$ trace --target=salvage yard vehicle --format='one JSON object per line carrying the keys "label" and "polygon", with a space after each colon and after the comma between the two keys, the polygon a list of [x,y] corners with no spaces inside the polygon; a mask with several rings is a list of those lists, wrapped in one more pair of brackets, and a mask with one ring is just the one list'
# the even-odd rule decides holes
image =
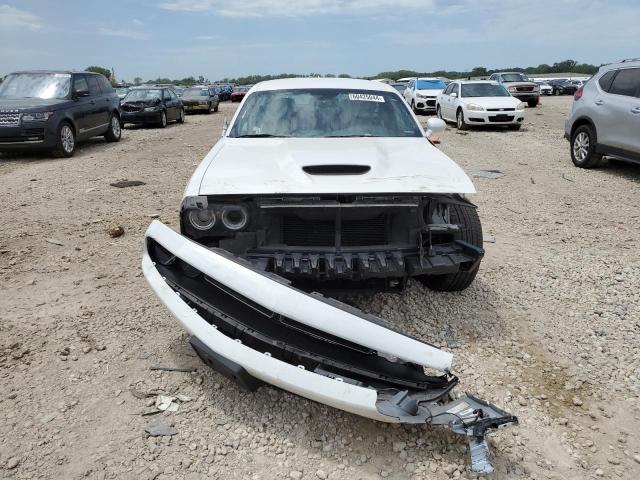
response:
{"label": "salvage yard vehicle", "polygon": [[35,150],[51,151],[56,157],[71,157],[75,151],[77,142],[97,136],[103,136],[107,142],[118,142],[121,136],[120,100],[108,80],[102,75],[88,72],[50,71],[24,71],[9,74],[0,85],[0,152]]}
{"label": "salvage yard vehicle", "polygon": [[185,89],[181,97],[186,112],[190,113],[198,111],[202,111],[208,114],[212,112],[217,112],[219,107],[219,97],[214,86],[209,87],[196,87]]}
{"label": "salvage yard vehicle", "polygon": [[251,87],[245,86],[236,86],[238,87],[233,87],[233,89],[230,94],[230,100],[233,102],[241,102],[244,97],[250,88]]}
{"label": "salvage yard vehicle", "polygon": [[565,123],[565,136],[570,142],[570,150],[572,161],[577,167],[592,168],[601,165],[604,155],[635,163],[640,163],[640,60],[633,59],[604,66],[585,84],[575,92],[572,111]]}
{"label": "salvage yard vehicle", "polygon": [[552,95],[553,93],[553,87],[546,82],[544,81],[535,81],[536,84],[539,85],[541,95]]}
{"label": "salvage yard vehicle", "polygon": [[177,97],[172,88],[164,87],[138,87],[130,90],[121,103],[123,125],[129,124],[155,125],[165,129],[169,121],[175,121],[179,123],[184,123],[185,119],[185,110],[181,99]]}
{"label": "salvage yard vehicle", "polygon": [[464,130],[473,125],[505,125],[510,129],[519,130],[524,119],[525,104],[512,96],[504,87],[496,82],[486,81],[454,81],[448,85],[444,92],[437,97],[437,116],[443,120],[455,122],[458,129]]}
{"label": "salvage yard vehicle", "polygon": [[495,73],[490,76],[489,80],[497,82],[505,86],[510,94],[516,98],[528,104],[528,106],[532,108],[538,106],[540,94],[540,89],[539,85],[529,80],[527,76],[519,72],[503,72],[501,73]]}
{"label": "salvage yard vehicle", "polygon": [[422,112],[427,113],[436,111],[436,97],[446,88],[446,84],[439,78],[415,78],[410,81],[403,93],[405,100],[411,107],[415,114]]}
{"label": "salvage yard vehicle", "polygon": [[402,285],[408,276],[416,276],[436,290],[460,290],[472,283],[483,255],[481,226],[475,208],[464,196],[475,192],[472,182],[456,164],[430,143],[446,129],[443,120],[429,119],[426,133],[393,87],[364,79],[306,79],[269,80],[252,88],[223,135],[194,172],[180,206],[180,234],[156,220],[147,229],[142,267],[146,280],[162,302],[191,335],[191,344],[205,363],[252,391],[265,382],[334,407],[383,422],[440,425],[470,438],[472,470],[484,473],[492,472],[485,436],[488,431],[518,422],[514,416],[470,395],[455,398],[450,394],[459,380],[451,373],[452,354],[397,332],[381,320],[316,292],[329,284],[342,290],[356,282]]}

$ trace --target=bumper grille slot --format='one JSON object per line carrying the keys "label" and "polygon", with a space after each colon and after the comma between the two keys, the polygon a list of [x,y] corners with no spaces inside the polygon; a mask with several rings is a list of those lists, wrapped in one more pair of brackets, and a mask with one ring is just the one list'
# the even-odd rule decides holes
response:
{"label": "bumper grille slot", "polygon": [[[336,242],[336,224],[334,220],[306,220],[293,216],[284,216],[282,222],[282,233],[283,243],[290,246],[334,246]],[[387,215],[380,215],[371,219],[363,220],[343,220],[341,226],[341,245],[346,246],[360,246],[383,245],[388,243]]]}

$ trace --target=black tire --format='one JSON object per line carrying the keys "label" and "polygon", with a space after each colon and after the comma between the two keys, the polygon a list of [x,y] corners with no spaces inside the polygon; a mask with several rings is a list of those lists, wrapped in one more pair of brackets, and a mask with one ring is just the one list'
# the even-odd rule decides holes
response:
{"label": "black tire", "polygon": [[219,102],[217,103],[216,104],[214,108],[214,112],[216,112],[216,114],[219,110]]}
{"label": "black tire", "polygon": [[165,111],[163,110],[161,113],[161,118],[159,124],[158,122],[158,127],[161,128],[166,128],[167,124],[167,116]]}
{"label": "black tire", "polygon": [[104,137],[107,142],[117,142],[121,139],[121,135],[123,126],[118,115],[116,114],[112,114],[109,124],[109,128]]}
{"label": "black tire", "polygon": [[418,115],[419,112],[418,111],[415,106],[415,102],[412,100],[411,104],[411,108],[414,114],[417,115]]}
{"label": "black tire", "polygon": [[[460,231],[455,235],[455,239],[462,240],[479,247],[483,247],[483,236],[481,224],[476,208],[469,205],[459,205],[450,205],[450,215],[452,224],[460,224]],[[455,273],[440,275],[423,275],[415,277],[431,290],[448,292],[464,290],[472,284],[479,270],[480,262],[473,269],[465,271],[461,270]]]}
{"label": "black tire", "polygon": [[459,108],[456,114],[456,125],[458,129],[463,131],[468,129],[468,126],[465,121],[464,116],[463,110]]}
{"label": "black tire", "polygon": [[183,107],[182,109],[181,107],[179,116],[177,120],[177,123],[181,123],[179,124],[185,123],[185,111]]}
{"label": "black tire", "polygon": [[209,114],[211,114],[212,110],[212,104],[210,103],[209,102],[208,107],[205,113],[208,115]]}
{"label": "black tire", "polygon": [[64,121],[58,126],[57,133],[56,146],[52,152],[55,157],[62,158],[64,157],[69,158],[74,155],[76,147],[76,139],[75,132],[72,125],[68,122]]}
{"label": "black tire", "polygon": [[508,129],[511,130],[517,131],[521,129],[521,124],[514,124],[512,125],[508,125]]}
{"label": "black tire", "polygon": [[534,108],[537,107],[538,103],[538,99],[530,99],[532,100],[528,100],[527,103],[530,108]]}
{"label": "black tire", "polygon": [[575,166],[588,169],[601,165],[603,156],[596,152],[597,142],[597,136],[595,130],[587,123],[576,128],[571,137],[570,152],[572,160]]}

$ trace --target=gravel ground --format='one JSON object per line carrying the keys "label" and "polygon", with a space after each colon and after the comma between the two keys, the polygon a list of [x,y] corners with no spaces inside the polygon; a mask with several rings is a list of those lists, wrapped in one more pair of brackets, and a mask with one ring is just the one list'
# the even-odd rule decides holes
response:
{"label": "gravel ground", "polygon": [[[471,478],[465,439],[436,428],[391,426],[363,419],[269,387],[247,394],[201,364],[187,345],[187,337],[151,293],[139,269],[143,233],[153,216],[176,228],[180,196],[192,171],[217,139],[225,117],[229,119],[236,106],[226,103],[218,114],[189,116],[185,125],[172,125],[165,129],[130,128],[118,145],[96,140],[83,146],[73,159],[24,156],[0,158],[0,385],[0,478],[279,479]],[[403,294],[380,294],[352,299],[362,309],[382,316],[404,331],[453,351],[462,387],[511,411],[520,417],[520,426],[502,430],[490,437],[497,478],[574,479],[593,478],[640,479],[640,254],[639,167],[617,164],[593,172],[573,168],[562,128],[572,98],[551,98],[527,112],[526,126],[519,132],[497,130],[447,131],[442,149],[466,169],[500,169],[506,176],[496,179],[474,178],[487,253],[475,284],[460,294],[433,293],[414,281]],[[183,396],[176,413],[150,416],[157,392]],[[148,437],[143,428],[160,417],[179,432],[174,437]],[[149,370],[157,364],[198,369],[189,373]],[[147,184],[121,190],[109,184],[123,179],[143,181]],[[124,228],[123,236],[111,238],[108,230],[118,225]]]}

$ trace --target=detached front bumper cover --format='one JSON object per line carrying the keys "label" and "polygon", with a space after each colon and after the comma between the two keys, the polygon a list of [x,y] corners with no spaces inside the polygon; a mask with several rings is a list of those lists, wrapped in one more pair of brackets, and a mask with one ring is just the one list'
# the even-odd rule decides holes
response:
{"label": "detached front bumper cover", "polygon": [[[441,425],[469,437],[473,472],[491,473],[485,434],[490,430],[517,422],[517,418],[494,406],[469,395],[454,400],[451,392],[459,380],[450,373],[453,355],[395,331],[378,318],[316,293],[308,294],[294,288],[282,277],[258,270],[249,262],[238,258],[223,250],[206,248],[179,234],[155,220],[147,231],[142,267],[146,279],[160,300],[192,336],[191,344],[204,362],[249,390],[254,390],[265,382],[313,400],[353,413],[383,422]],[[437,375],[426,375],[424,367],[444,373]]]}

